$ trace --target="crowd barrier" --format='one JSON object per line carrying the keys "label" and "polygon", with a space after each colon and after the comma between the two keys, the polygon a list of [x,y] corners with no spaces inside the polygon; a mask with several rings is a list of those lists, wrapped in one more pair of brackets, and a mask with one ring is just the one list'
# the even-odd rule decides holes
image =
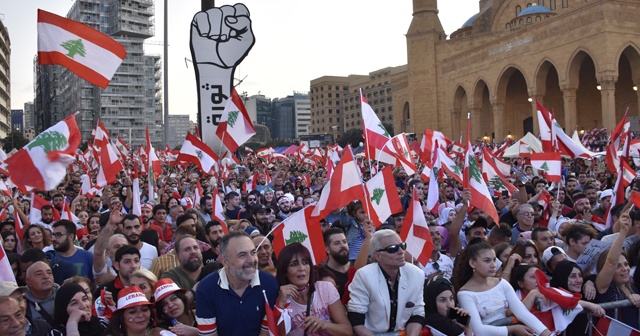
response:
{"label": "crowd barrier", "polygon": [[[619,309],[622,308],[632,306],[632,303],[628,300],[617,301],[598,304],[605,310],[609,310],[614,309],[614,314],[613,318],[618,319]],[[509,326],[514,324],[515,318],[507,317],[508,318],[503,318],[490,323],[490,325],[497,326]],[[588,310],[584,310],[580,313],[587,313],[588,319],[588,325],[587,336],[593,336],[594,329],[595,327],[592,321],[593,318],[591,314],[586,311]],[[375,336],[404,336],[407,334],[403,331],[396,332],[374,333]],[[566,335],[566,331],[561,334],[564,336],[573,336],[571,335]],[[640,319],[640,311],[639,313],[639,321]],[[601,336],[600,334],[595,336]],[[423,335],[425,334],[423,331]]]}

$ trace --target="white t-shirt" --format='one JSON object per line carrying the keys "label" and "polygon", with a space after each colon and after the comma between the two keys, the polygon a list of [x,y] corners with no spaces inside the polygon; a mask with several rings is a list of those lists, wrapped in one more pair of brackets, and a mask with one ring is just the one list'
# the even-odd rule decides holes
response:
{"label": "white t-shirt", "polygon": [[141,261],[141,266],[147,269],[151,269],[152,264],[154,259],[158,258],[158,253],[156,248],[151,245],[144,242],[141,248],[140,249],[141,258],[140,263]]}
{"label": "white t-shirt", "polygon": [[[441,272],[445,278],[450,279],[452,275],[453,269],[454,264],[452,259],[446,255],[439,253],[439,257],[438,260],[434,261],[431,258],[426,266],[427,267],[422,267],[426,278],[432,274]],[[435,266],[437,262],[437,267]]]}

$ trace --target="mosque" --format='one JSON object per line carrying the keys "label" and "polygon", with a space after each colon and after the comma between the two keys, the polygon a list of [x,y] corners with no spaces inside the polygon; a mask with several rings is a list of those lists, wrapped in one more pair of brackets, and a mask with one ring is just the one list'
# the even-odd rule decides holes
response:
{"label": "mosque", "polygon": [[528,132],[538,133],[535,99],[555,112],[555,117],[569,135],[575,130],[605,127],[612,130],[628,106],[630,116],[639,116],[640,54],[640,0],[539,0],[535,2],[520,0],[479,0],[479,12],[461,24],[460,28],[447,37],[439,20],[437,0],[413,0],[413,18],[407,33],[407,75],[395,79],[393,85],[394,130],[421,134],[424,128],[441,130],[455,140],[466,131],[467,113],[471,115],[472,137],[499,141],[507,137],[519,138]]}

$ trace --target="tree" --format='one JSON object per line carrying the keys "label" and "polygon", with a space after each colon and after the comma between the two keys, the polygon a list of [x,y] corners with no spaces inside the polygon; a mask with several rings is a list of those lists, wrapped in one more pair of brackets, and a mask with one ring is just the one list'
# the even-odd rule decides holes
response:
{"label": "tree", "polygon": [[4,139],[0,140],[2,144],[2,147],[5,152],[10,152],[13,148],[20,149],[29,143],[29,140],[24,138],[21,132],[14,130],[7,135]]}
{"label": "tree", "polygon": [[338,139],[338,144],[343,147],[346,147],[347,144],[351,144],[352,147],[355,148],[359,147],[360,142],[364,142],[363,134],[363,130],[360,128],[355,128],[347,131]]}

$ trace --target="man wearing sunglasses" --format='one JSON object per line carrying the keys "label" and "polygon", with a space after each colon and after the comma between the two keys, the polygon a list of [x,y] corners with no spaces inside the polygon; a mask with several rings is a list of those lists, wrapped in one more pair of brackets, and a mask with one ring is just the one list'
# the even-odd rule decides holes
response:
{"label": "man wearing sunglasses", "polygon": [[419,335],[425,323],[425,315],[423,295],[424,275],[423,271],[410,263],[405,263],[405,253],[406,245],[395,231],[383,229],[374,233],[371,239],[369,253],[374,262],[358,270],[349,286],[350,298],[348,305],[348,316],[356,335],[370,335],[376,333],[391,332],[405,330],[407,335]]}
{"label": "man wearing sunglasses", "polygon": [[511,241],[511,245],[515,245],[517,241],[519,236],[521,232],[531,231],[534,223],[534,217],[535,215],[533,207],[529,204],[522,204],[518,207],[517,214],[517,218],[518,222],[515,223],[512,229]]}

